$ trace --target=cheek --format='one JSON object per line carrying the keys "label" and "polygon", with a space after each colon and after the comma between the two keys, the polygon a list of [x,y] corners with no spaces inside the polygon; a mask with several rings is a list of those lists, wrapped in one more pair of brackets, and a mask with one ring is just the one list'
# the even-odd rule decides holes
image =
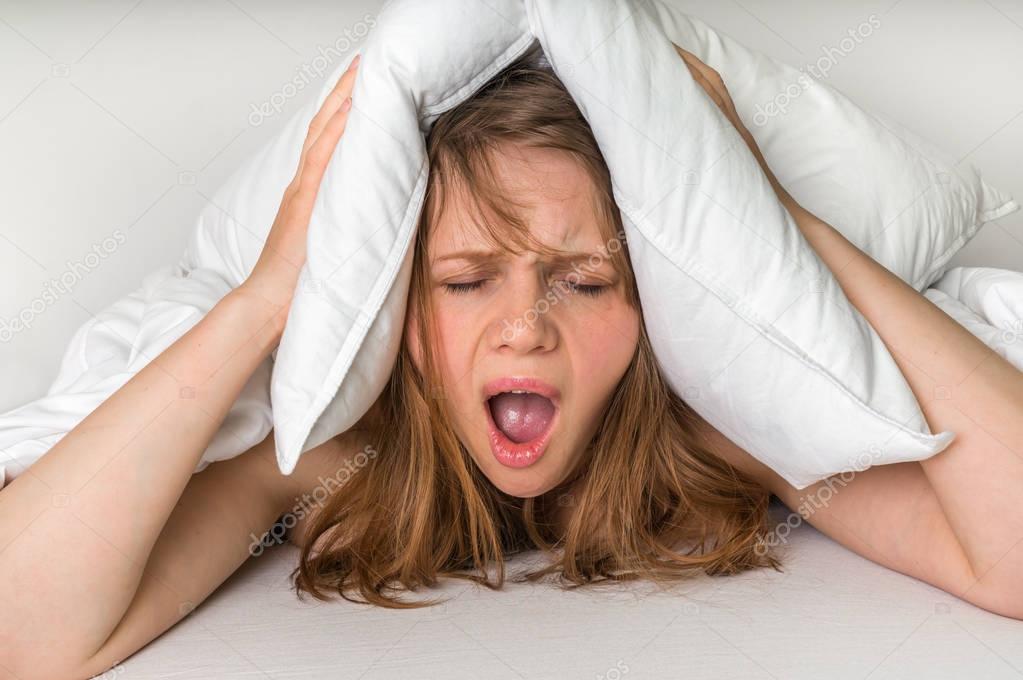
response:
{"label": "cheek", "polygon": [[622,302],[584,320],[576,333],[577,349],[573,350],[573,363],[584,373],[580,376],[584,384],[589,384],[603,391],[611,390],[624,373],[632,359],[638,343],[640,321],[638,312]]}
{"label": "cheek", "polygon": [[598,314],[587,315],[576,334],[578,345],[578,358],[583,359],[581,365],[584,369],[596,367],[601,371],[620,376],[628,366],[639,340],[639,314],[623,302],[602,311]]}
{"label": "cheek", "polygon": [[[468,332],[466,315],[463,310],[455,309],[443,299],[434,298],[431,302],[433,310],[431,320],[433,356],[444,380],[449,383],[451,376],[464,376],[467,367],[471,366],[474,349],[471,345],[472,334]],[[418,330],[419,320],[410,314],[409,325],[409,349],[418,367],[421,366],[421,354],[423,350],[418,339]]]}
{"label": "cheek", "polygon": [[476,346],[479,336],[476,331],[475,316],[443,303],[446,301],[438,301],[435,305],[435,319],[437,334],[437,349],[438,359],[443,362],[444,377],[450,389],[450,381],[453,377],[462,378],[462,382],[472,382],[472,376],[466,374],[473,365],[478,350]]}

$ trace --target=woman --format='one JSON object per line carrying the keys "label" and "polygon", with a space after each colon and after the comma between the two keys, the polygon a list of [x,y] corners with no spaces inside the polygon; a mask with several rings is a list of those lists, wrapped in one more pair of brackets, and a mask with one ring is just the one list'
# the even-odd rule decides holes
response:
{"label": "woman", "polygon": [[[793,509],[827,481],[799,492],[706,423],[665,387],[650,350],[606,169],[587,125],[555,77],[532,61],[534,54],[513,65],[469,101],[437,120],[428,139],[432,175],[416,247],[405,336],[390,384],[359,425],[303,455],[291,477],[276,468],[272,435],[251,450],[193,476],[192,471],[247,379],[278,343],[305,252],[305,231],[324,169],[345,127],[358,62],[348,69],[311,123],[298,168],[252,274],[194,327],[109,398],[0,495],[0,666],[19,678],[92,676],[134,653],[189,612],[254,552],[268,527],[290,526],[288,538],[302,547],[296,585],[320,598],[335,593],[388,606],[409,606],[401,591],[431,585],[442,575],[455,575],[500,587],[503,557],[527,547],[553,548],[554,562],[531,577],[555,574],[570,584],[639,577],[676,578],[698,571],[717,575],[776,565],[765,507],[772,493]],[[861,472],[805,517],[814,526],[858,553],[1000,614],[1023,619],[1023,508],[1018,500],[1023,483],[1023,375],[945,314],[795,202],[779,185],[738,116],[719,74],[679,48],[692,75],[738,129],[802,232],[891,350],[935,431],[951,429],[959,435],[947,450],[925,461],[873,467]]]}

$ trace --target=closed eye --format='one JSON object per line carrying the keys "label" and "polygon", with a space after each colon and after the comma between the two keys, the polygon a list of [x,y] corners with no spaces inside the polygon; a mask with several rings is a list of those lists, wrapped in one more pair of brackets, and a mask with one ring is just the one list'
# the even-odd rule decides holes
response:
{"label": "closed eye", "polygon": [[446,291],[457,294],[464,294],[481,288],[485,281],[484,280],[471,281],[473,282],[448,283],[444,284]]}
{"label": "closed eye", "polygon": [[[567,289],[568,292],[595,297],[605,292],[610,286],[606,285],[584,284],[574,283],[564,280],[556,282],[556,286],[562,289]],[[468,282],[445,283],[444,286],[447,291],[456,294],[466,294],[480,289],[486,281],[485,279]]]}
{"label": "closed eye", "polygon": [[582,294],[593,297],[600,295],[610,287],[606,285],[584,284],[574,283],[565,280],[559,281],[555,284],[560,287],[568,289],[570,292]]}

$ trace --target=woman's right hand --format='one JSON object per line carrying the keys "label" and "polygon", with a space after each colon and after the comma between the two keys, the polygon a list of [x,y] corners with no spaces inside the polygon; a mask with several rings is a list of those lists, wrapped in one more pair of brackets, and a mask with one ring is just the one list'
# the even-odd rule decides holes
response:
{"label": "woman's right hand", "polygon": [[312,211],[325,170],[345,129],[351,105],[351,96],[357,73],[360,54],[356,56],[310,123],[295,176],[285,191],[277,214],[261,253],[251,273],[235,291],[237,295],[263,307],[271,306],[278,331],[282,333],[301,269],[305,261],[307,232]]}

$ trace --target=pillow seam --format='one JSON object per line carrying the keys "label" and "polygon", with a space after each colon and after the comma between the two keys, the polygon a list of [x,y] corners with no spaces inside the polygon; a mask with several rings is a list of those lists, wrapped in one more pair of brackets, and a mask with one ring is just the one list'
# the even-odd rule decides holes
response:
{"label": "pillow seam", "polygon": [[[394,250],[393,246],[386,260],[390,266],[382,270],[370,292],[380,287],[380,280],[388,280],[383,291],[370,299],[373,303],[373,312],[365,316],[370,320],[365,326],[365,330],[358,334],[357,339],[348,346],[352,349],[345,353],[344,349],[347,343],[342,343],[342,347],[331,364],[328,374],[329,380],[322,384],[310,407],[306,409],[301,422],[300,430],[302,438],[298,445],[299,451],[295,458],[295,463],[303,452],[302,448],[315,426],[316,420],[321,416],[341,387],[357,354],[377,317],[382,306],[394,283],[397,271],[405,260],[404,253],[416,236],[414,227],[408,238],[395,239],[395,243],[404,242],[402,257],[392,257]],[[405,216],[399,230],[399,234],[406,233],[418,215],[425,187],[425,179],[428,173],[428,161],[424,159],[414,188],[404,212]],[[365,313],[365,307],[360,307],[360,312]],[[340,371],[342,373],[335,378],[334,374]],[[345,338],[351,337],[351,329]],[[323,388],[333,386],[328,390]],[[324,401],[324,394],[328,395]]]}
{"label": "pillow seam", "polygon": [[[444,112],[466,99],[482,86],[486,84],[494,75],[527,51],[526,50],[537,38],[531,33],[524,33],[489,63],[489,65],[467,83],[439,101],[422,108],[422,113],[429,116]],[[449,104],[450,100],[455,100],[455,104]],[[520,44],[526,42],[525,48]]]}

